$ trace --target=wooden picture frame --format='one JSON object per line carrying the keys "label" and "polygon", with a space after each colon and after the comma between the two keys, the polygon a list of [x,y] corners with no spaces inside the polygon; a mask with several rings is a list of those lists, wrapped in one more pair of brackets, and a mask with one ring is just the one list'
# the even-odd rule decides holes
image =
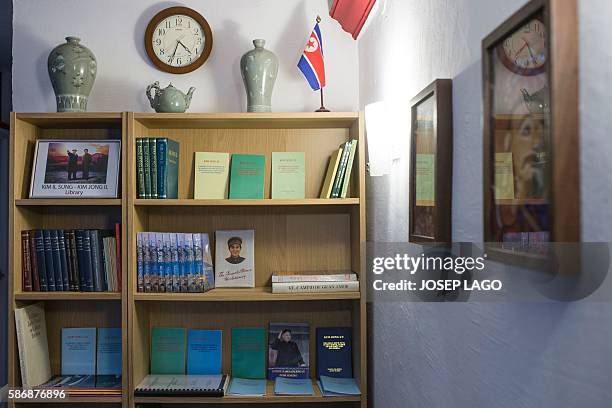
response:
{"label": "wooden picture frame", "polygon": [[[499,239],[499,215],[501,207],[525,208],[540,205],[547,206],[546,233],[550,242],[575,243],[580,242],[580,159],[579,122],[578,33],[577,0],[532,0],[504,22],[482,41],[483,69],[483,104],[484,112],[483,145],[484,241],[490,258],[509,263],[536,267],[549,260],[550,250],[548,246],[536,255],[532,250],[531,237],[526,250],[507,249],[505,238]],[[546,24],[544,37],[546,63],[542,75],[545,75],[547,103],[538,105],[541,109],[539,120],[545,124],[542,133],[546,142],[545,155],[545,193],[541,194],[545,201],[522,199],[503,200],[495,198],[496,171],[495,173],[496,144],[495,133],[498,127],[502,110],[496,104],[500,100],[495,93],[495,65],[496,51],[502,42],[534,18]],[[522,93],[521,76],[512,78]],[[535,115],[528,105],[528,99],[525,99],[530,116]],[[511,173],[513,181],[519,177]],[[512,166],[516,167],[512,158]]]}
{"label": "wooden picture frame", "polygon": [[[437,79],[411,100],[411,150],[410,157],[409,242],[422,243],[450,243],[452,238],[451,214],[452,208],[452,169],[453,153],[452,80],[448,79]],[[425,133],[420,133],[419,126],[419,108],[430,110],[431,116],[423,114],[430,119],[424,119]],[[423,136],[423,142],[419,141]]]}

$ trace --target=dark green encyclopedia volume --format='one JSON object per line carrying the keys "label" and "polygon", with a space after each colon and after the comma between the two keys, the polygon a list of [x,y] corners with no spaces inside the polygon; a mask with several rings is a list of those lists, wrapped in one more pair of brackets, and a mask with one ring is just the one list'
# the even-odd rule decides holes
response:
{"label": "dark green encyclopedia volume", "polygon": [[163,199],[178,199],[178,188],[179,158],[180,146],[178,142],[167,138],[157,138],[157,188],[158,198]]}

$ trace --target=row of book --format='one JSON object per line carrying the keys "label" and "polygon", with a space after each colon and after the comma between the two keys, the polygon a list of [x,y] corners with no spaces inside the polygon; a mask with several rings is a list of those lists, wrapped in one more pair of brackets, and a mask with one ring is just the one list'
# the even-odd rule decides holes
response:
{"label": "row of book", "polygon": [[52,377],[50,363],[44,303],[39,302],[25,307],[15,309],[15,322],[22,382],[23,387],[56,387],[97,389],[105,390],[121,388],[122,358],[122,333],[121,328],[61,328],[61,371],[60,376]]}
{"label": "row of book", "polygon": [[[270,323],[268,331],[264,328],[231,328],[231,365],[232,381],[247,381],[242,385],[248,387],[249,380],[276,380],[280,378],[300,379],[310,381],[310,326],[306,323]],[[222,376],[222,330],[206,330],[178,328],[151,328],[150,373],[136,388],[136,392],[140,395],[154,394],[159,395],[176,393],[170,386],[164,390],[164,376]],[[348,327],[318,327],[316,333],[317,379],[330,378],[352,379],[352,329]],[[243,395],[242,391],[234,390],[235,395]],[[284,386],[291,388],[289,383],[281,381]],[[214,387],[215,393],[220,388]]]}
{"label": "row of book", "polygon": [[338,292],[359,292],[359,283],[357,275],[350,271],[343,273],[313,274],[301,273],[280,272],[272,274],[272,293],[315,293]]}
{"label": "row of book", "polygon": [[22,260],[22,290],[27,292],[32,291],[49,291],[116,292],[121,290],[121,277],[120,224],[116,224],[115,230],[88,230],[84,229],[70,230],[29,230],[21,232]]}
{"label": "row of book", "polygon": [[180,146],[178,142],[167,138],[136,138],[136,145],[137,197],[144,199],[174,199],[178,198],[178,183]]}
{"label": "row of book", "polygon": [[356,139],[351,139],[340,146],[338,150],[331,154],[328,167],[321,191],[320,198],[346,198],[348,193],[350,182],[350,178],[358,142]]}
{"label": "row of book", "polygon": [[137,291],[148,293],[171,292],[205,292],[215,287],[215,280],[208,233],[174,233],[142,232],[137,234]]}

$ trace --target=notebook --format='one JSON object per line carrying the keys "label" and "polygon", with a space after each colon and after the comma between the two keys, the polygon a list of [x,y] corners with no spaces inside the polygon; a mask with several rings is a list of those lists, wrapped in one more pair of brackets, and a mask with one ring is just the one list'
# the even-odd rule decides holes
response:
{"label": "notebook", "polygon": [[135,396],[200,396],[221,397],[225,395],[229,382],[229,376],[225,375],[148,375],[135,389]]}

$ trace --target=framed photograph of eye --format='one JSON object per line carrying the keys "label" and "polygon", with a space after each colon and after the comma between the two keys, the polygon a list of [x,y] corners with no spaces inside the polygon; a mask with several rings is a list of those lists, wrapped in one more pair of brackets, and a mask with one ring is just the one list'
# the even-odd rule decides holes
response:
{"label": "framed photograph of eye", "polygon": [[451,243],[452,162],[453,143],[452,138],[452,81],[448,79],[437,79],[411,100],[411,115],[412,119],[411,134],[410,189],[409,241],[417,243]]}
{"label": "framed photograph of eye", "polygon": [[532,0],[483,40],[484,174],[484,237],[490,256],[499,260],[523,264],[529,259],[537,261],[548,259],[549,242],[580,242],[579,141],[578,112],[578,49],[576,0]]}

